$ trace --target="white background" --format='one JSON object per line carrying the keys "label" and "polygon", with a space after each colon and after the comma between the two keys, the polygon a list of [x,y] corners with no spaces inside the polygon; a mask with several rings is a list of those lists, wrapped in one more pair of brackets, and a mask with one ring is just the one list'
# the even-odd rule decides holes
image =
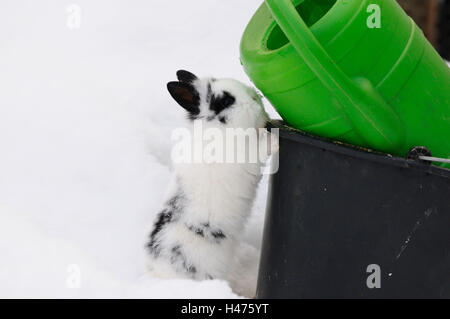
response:
{"label": "white background", "polygon": [[[202,76],[231,77],[250,83],[239,62],[239,43],[245,26],[263,0],[174,0],[166,1],[144,0],[82,0],[74,2],[82,9],[80,29],[72,30],[67,27],[67,7],[73,2],[57,0],[2,0],[0,6],[0,297],[210,297],[236,297],[225,282],[214,281],[199,283],[189,281],[152,279],[144,271],[144,246],[149,229],[161,205],[170,174],[170,134],[172,129],[183,124],[184,113],[172,100],[166,90],[166,82],[174,80],[176,70],[183,68]],[[267,187],[266,177],[262,183],[244,241],[256,247],[260,245]],[[80,270],[80,289],[73,289],[74,268]]]}

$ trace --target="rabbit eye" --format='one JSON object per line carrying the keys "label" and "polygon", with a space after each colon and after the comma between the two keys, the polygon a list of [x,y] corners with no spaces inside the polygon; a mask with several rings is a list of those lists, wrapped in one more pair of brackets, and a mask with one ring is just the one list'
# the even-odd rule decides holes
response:
{"label": "rabbit eye", "polygon": [[210,108],[213,111],[217,114],[228,108],[235,103],[236,99],[231,94],[227,92],[223,92],[223,95],[219,97],[213,96],[211,97]]}
{"label": "rabbit eye", "polygon": [[227,93],[225,93],[223,98],[221,99],[221,103],[224,108],[231,106],[235,102],[235,98],[230,95]]}

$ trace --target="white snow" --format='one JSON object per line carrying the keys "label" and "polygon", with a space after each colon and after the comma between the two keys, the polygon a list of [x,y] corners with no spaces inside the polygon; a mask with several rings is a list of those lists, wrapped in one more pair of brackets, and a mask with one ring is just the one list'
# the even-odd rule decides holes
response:
{"label": "white snow", "polygon": [[[167,1],[145,0],[74,0],[81,9],[81,28],[73,30],[67,27],[69,1],[51,0],[1,0],[0,20],[0,297],[63,298],[137,297],[148,298],[236,298],[227,283],[218,281],[196,282],[185,280],[162,280],[151,278],[146,274],[144,262],[144,246],[149,229],[160,207],[170,175],[170,132],[182,124],[184,114],[171,99],[166,90],[166,82],[175,79],[175,71],[183,68],[204,76],[231,77],[249,83],[239,61],[239,42],[245,26],[263,0],[175,0]],[[266,177],[262,183],[244,241],[258,248],[261,242],[267,185]]]}

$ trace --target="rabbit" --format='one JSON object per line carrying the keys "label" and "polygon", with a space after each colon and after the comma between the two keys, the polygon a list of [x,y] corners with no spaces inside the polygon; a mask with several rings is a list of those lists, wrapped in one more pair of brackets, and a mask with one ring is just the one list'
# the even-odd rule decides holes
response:
{"label": "rabbit", "polygon": [[[251,269],[232,269],[242,262],[236,254],[240,251],[249,256],[249,247],[239,247],[245,224],[250,214],[258,185],[261,178],[261,167],[271,154],[266,152],[266,157],[256,163],[175,163],[173,180],[164,205],[157,217],[149,236],[147,245],[150,269],[156,276],[170,278],[188,278],[196,280],[218,279],[228,281],[235,292],[252,298],[256,288],[257,260],[252,263]],[[192,129],[194,122],[201,122],[203,127],[219,129],[223,132],[227,129],[261,129],[257,136],[257,143],[267,151],[267,141],[263,135],[270,134],[264,129],[268,120],[261,98],[255,90],[233,79],[199,78],[188,71],[180,70],[177,74],[178,81],[167,83],[168,91],[174,99],[187,113],[188,126]],[[252,254],[259,256],[254,250]]]}

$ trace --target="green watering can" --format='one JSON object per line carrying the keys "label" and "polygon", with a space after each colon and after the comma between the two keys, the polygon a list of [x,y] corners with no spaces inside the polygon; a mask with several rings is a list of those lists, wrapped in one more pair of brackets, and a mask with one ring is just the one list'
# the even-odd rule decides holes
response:
{"label": "green watering can", "polygon": [[450,159],[450,70],[413,21],[394,0],[266,0],[256,13],[246,29],[241,44],[241,60],[247,74],[290,126],[313,134],[404,157],[414,146],[424,146],[429,149],[434,157]]}

